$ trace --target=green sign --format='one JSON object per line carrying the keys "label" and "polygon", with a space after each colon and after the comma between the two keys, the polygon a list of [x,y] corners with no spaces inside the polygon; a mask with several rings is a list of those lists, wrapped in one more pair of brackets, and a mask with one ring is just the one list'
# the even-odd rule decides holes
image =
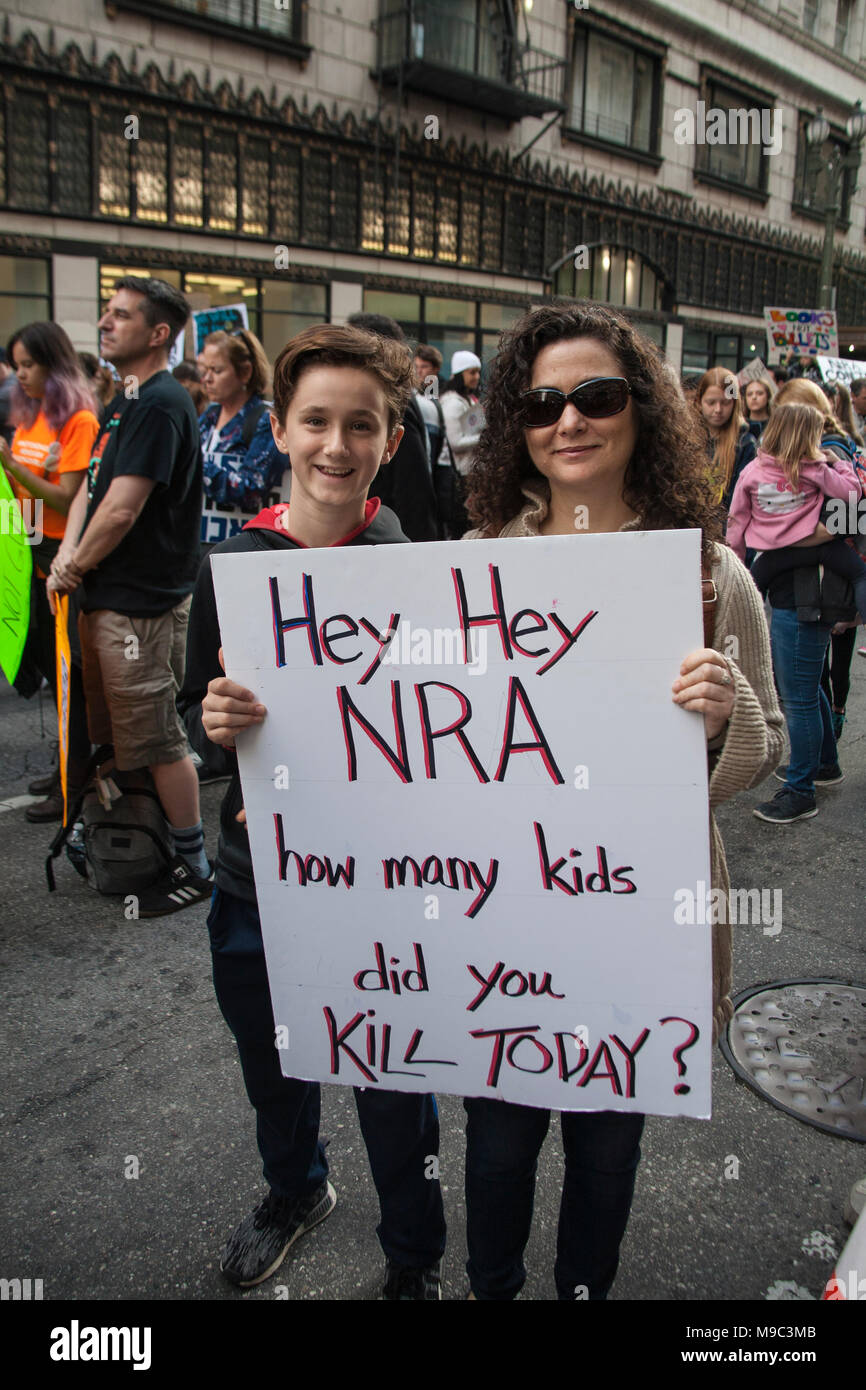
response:
{"label": "green sign", "polygon": [[32,559],[30,540],[23,521],[19,504],[13,493],[6,472],[0,467],[0,667],[11,685],[17,675],[29,626]]}

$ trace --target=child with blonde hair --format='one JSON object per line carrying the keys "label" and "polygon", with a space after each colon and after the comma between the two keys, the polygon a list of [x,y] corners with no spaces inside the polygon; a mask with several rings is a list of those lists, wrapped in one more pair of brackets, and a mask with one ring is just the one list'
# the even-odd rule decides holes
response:
{"label": "child with blonde hair", "polygon": [[837,534],[832,536],[832,515],[826,514],[831,530],[822,522],[822,510],[829,498],[842,499],[847,510],[852,493],[856,507],[862,489],[849,463],[822,452],[821,441],[824,421],[820,410],[803,402],[776,406],[764,431],[757,457],[743,470],[733,494],[725,539],[738,556],[744,560],[747,546],[762,552],[772,551],[771,576],[808,564],[821,564],[852,582],[859,614],[866,617],[866,562]]}

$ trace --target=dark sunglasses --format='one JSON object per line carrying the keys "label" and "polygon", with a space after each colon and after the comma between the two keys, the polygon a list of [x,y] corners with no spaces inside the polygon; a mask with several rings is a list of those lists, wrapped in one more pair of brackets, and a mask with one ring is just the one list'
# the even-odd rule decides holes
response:
{"label": "dark sunglasses", "polygon": [[555,388],[539,388],[521,393],[520,400],[524,426],[532,428],[552,425],[559,420],[568,402],[572,403],[581,414],[590,419],[605,418],[620,413],[626,408],[631,390],[629,383],[622,377],[603,377],[584,382],[567,394]]}

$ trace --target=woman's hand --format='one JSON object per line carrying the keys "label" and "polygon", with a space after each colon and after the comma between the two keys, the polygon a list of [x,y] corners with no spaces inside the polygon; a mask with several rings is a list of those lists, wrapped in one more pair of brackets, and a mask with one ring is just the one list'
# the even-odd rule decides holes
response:
{"label": "woman's hand", "polygon": [[[210,682],[202,704],[202,725],[209,740],[222,747],[234,749],[236,734],[253,725],[261,723],[266,713],[265,708],[250,691],[225,677],[219,677]],[[219,649],[219,661],[224,670],[223,650]]]}
{"label": "woman's hand", "polygon": [[6,471],[14,476],[13,469],[13,463],[10,445],[4,436],[0,435],[0,464]]}
{"label": "woman's hand", "polygon": [[703,713],[707,740],[713,739],[723,730],[731,715],[734,704],[734,685],[728,664],[723,656],[714,650],[704,648],[693,651],[684,660],[680,669],[680,675],[672,686],[674,701],[686,709]]}

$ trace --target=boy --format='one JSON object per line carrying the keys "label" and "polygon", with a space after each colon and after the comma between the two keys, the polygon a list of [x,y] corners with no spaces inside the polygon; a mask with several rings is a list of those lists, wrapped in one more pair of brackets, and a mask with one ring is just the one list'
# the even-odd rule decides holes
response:
{"label": "boy", "polygon": [[[320,1086],[281,1075],[234,744],[236,735],[267,715],[249,691],[221,675],[221,649],[209,556],[199,572],[191,611],[185,682],[178,701],[193,746],[211,765],[220,758],[232,778],[223,802],[213,901],[209,920],[216,998],[238,1045],[248,1096],[257,1114],[257,1137],[270,1194],[230,1237],[219,1264],[227,1279],[245,1288],[261,1282],[278,1268],[291,1244],[331,1212],[336,1202],[319,1136]],[[272,428],[277,447],[292,460],[292,502],[264,510],[237,535],[215,547],[213,553],[407,542],[393,513],[367,494],[380,465],[389,462],[402,437],[400,423],[412,390],[411,358],[405,347],[354,328],[325,325],[308,328],[291,340],[275,362]],[[425,1178],[425,1159],[438,1153],[438,1114],[433,1096],[366,1090],[355,1092],[360,1122],[380,1202],[381,1220],[377,1232],[387,1260],[385,1300],[439,1300],[439,1265],[446,1238],[439,1182]]]}

